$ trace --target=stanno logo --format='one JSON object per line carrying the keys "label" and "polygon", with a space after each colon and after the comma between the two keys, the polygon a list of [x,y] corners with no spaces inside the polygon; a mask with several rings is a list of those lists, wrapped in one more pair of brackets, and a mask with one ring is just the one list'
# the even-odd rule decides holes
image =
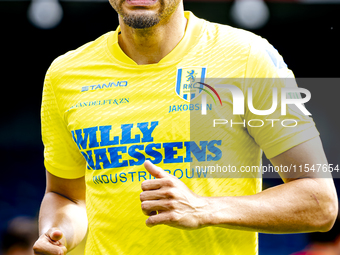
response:
{"label": "stanno logo", "polygon": [[114,82],[110,82],[106,84],[100,84],[88,86],[84,86],[81,88],[81,92],[84,92],[98,90],[107,89],[115,87],[127,87],[128,83],[128,81],[117,81],[116,83]]}

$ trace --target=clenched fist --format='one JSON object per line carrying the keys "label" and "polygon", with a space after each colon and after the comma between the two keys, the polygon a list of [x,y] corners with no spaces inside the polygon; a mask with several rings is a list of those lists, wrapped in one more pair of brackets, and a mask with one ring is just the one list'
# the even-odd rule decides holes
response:
{"label": "clenched fist", "polygon": [[66,240],[63,234],[59,229],[55,228],[51,228],[44,234],[42,234],[33,246],[34,254],[39,255],[65,255],[67,252],[66,244]]}

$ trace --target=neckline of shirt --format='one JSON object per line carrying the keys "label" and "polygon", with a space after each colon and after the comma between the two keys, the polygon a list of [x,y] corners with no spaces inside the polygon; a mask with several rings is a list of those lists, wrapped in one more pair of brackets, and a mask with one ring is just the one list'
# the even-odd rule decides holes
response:
{"label": "neckline of shirt", "polygon": [[109,33],[106,42],[107,49],[109,56],[121,65],[132,68],[145,69],[151,68],[168,66],[172,64],[178,63],[188,52],[192,50],[198,42],[205,28],[204,20],[199,19],[190,12],[185,10],[184,14],[188,21],[185,33],[182,39],[174,49],[159,62],[154,64],[143,65],[139,65],[124,53],[118,43],[118,35],[120,31],[120,26],[113,32]]}

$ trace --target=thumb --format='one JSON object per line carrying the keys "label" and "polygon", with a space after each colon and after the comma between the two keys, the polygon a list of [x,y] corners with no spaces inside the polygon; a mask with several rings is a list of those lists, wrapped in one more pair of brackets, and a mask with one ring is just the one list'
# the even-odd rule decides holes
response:
{"label": "thumb", "polygon": [[156,166],[148,160],[147,159],[144,163],[144,166],[147,171],[153,176],[157,178],[163,178],[168,176],[168,173],[166,172],[161,168],[157,166]]}
{"label": "thumb", "polygon": [[63,239],[63,234],[59,229],[55,228],[51,228],[46,234],[50,237],[51,240],[56,242],[57,241],[61,241],[62,237]]}

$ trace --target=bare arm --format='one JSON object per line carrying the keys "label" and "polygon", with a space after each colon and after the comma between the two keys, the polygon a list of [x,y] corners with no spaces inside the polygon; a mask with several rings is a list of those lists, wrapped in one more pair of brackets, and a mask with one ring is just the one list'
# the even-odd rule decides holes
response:
{"label": "bare arm", "polygon": [[39,231],[41,236],[35,244],[34,247],[35,254],[64,254],[79,244],[85,236],[87,229],[87,220],[85,204],[85,182],[84,177],[77,179],[63,179],[46,172],[47,182],[46,192],[41,205],[39,219]]}
{"label": "bare arm", "polygon": [[[285,183],[251,196],[231,197],[201,197],[189,190],[181,181],[148,162],[144,165],[147,170],[159,179],[144,181],[142,185],[143,192],[141,194],[142,208],[149,217],[145,223],[149,226],[164,224],[175,227],[190,229],[208,226],[216,226],[234,229],[254,231],[268,233],[291,233],[321,231],[328,231],[334,223],[338,211],[336,191],[330,173],[325,179],[325,173],[321,176],[312,172],[297,176],[283,173],[280,174]],[[317,138],[299,145],[276,157],[271,160],[274,165],[307,164],[327,164],[320,140]],[[153,215],[158,209],[161,213]]]}

